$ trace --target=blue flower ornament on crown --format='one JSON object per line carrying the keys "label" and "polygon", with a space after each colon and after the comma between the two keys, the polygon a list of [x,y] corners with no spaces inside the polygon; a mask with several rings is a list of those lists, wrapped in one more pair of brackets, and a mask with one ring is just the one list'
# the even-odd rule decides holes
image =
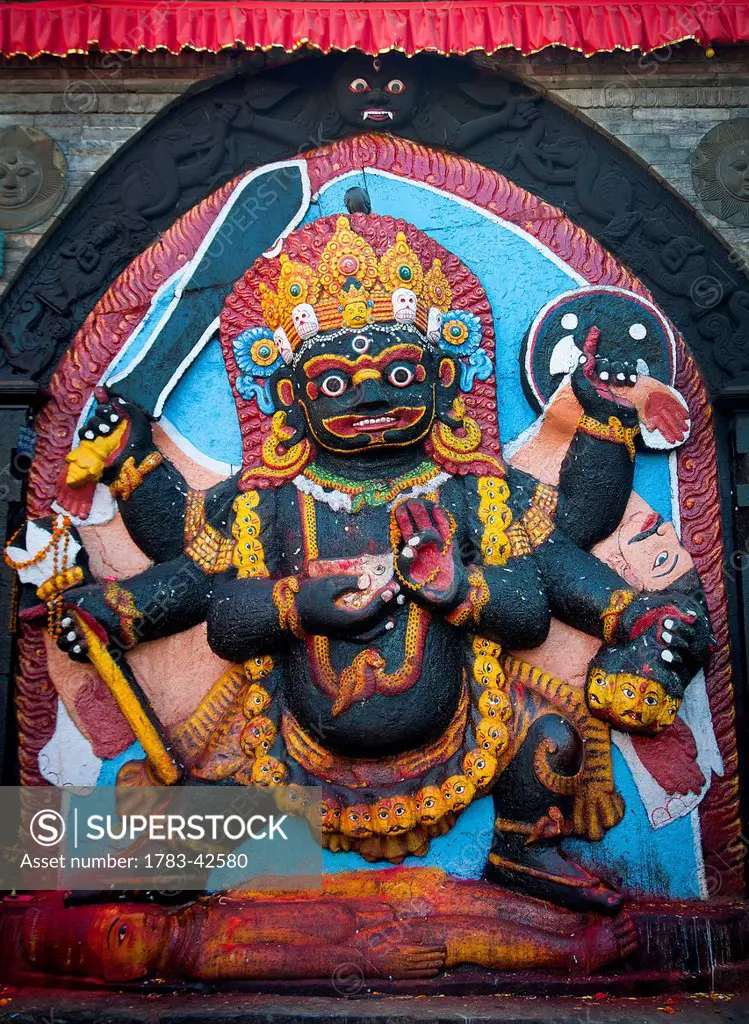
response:
{"label": "blue flower ornament on crown", "polygon": [[347,217],[339,216],[334,231],[315,264],[291,258],[283,251],[279,257],[280,272],[275,289],[262,281],[259,286],[264,325],[248,327],[236,336],[231,345],[240,374],[235,385],[242,398],[256,401],[262,413],[271,414],[274,408],[269,379],[283,363],[295,365],[320,335],[330,338],[353,330],[412,331],[419,342],[431,345],[456,359],[461,366],[460,387],[470,392],[476,379],[487,380],[493,369],[489,356],[481,347],[482,321],[472,312],[451,309],[452,291],[438,257],[426,268],[401,231],[397,232],[395,240],[379,257],[370,243],[353,229]]}

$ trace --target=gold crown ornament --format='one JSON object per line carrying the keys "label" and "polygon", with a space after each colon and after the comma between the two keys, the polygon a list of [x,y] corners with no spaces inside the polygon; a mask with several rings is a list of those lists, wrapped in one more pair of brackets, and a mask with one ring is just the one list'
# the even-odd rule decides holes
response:
{"label": "gold crown ornament", "polygon": [[353,230],[347,217],[337,218],[335,231],[326,244],[315,266],[292,259],[285,253],[280,256],[281,269],[276,291],[261,283],[260,299],[264,317],[282,356],[287,363],[299,357],[320,332],[359,330],[373,324],[389,324],[399,328],[416,328],[434,344],[438,343],[444,314],[449,310],[452,298],[451,289],[438,258],[426,270],[402,232],[398,232],[394,243],[379,257],[367,241]]}

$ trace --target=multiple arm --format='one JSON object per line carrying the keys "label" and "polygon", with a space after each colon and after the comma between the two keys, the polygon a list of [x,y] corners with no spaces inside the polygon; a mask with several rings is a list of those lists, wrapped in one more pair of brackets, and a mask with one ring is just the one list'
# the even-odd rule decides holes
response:
{"label": "multiple arm", "polygon": [[191,539],[190,520],[212,521],[236,491],[236,481],[233,477],[217,484],[206,492],[193,492],[184,477],[154,444],[150,420],[138,407],[119,398],[111,398],[98,405],[80,433],[82,439],[92,439],[105,436],[124,421],[127,427],[121,445],[109,458],[101,480],[109,486],[128,532],[141,551],[156,563],[167,562],[180,557]]}
{"label": "multiple arm", "polygon": [[[174,559],[154,566],[124,581],[89,585],[77,588],[66,595],[65,603],[68,610],[75,609],[95,628],[103,629],[106,634],[103,638],[126,650],[140,643],[179,633],[196,625],[205,619],[208,606],[213,594],[215,579],[204,572],[185,554]],[[58,642],[62,649],[73,655],[86,654],[85,645],[72,623],[65,619],[63,632]]]}

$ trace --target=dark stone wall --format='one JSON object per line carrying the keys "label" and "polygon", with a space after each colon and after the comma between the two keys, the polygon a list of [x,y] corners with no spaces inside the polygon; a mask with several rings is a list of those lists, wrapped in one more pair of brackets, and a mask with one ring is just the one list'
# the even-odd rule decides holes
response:
{"label": "dark stone wall", "polygon": [[[749,116],[749,47],[725,49],[709,60],[698,47],[687,45],[653,55],[613,54],[586,59],[576,54],[549,50],[529,58],[506,54],[476,60],[513,74],[546,91],[616,137],[643,160],[702,214],[736,251],[738,262],[749,263],[749,228],[734,228],[707,214],[694,190],[690,166],[691,154],[702,135],[725,119]],[[187,53],[177,56],[167,54],[75,56],[64,60],[45,58],[32,61],[22,58],[0,61],[0,129],[13,124],[32,125],[49,133],[60,144],[69,164],[68,189],[57,216],[109,157],[168,103],[195,82],[226,73],[248,60],[248,54],[230,53],[218,55]],[[53,222],[53,218],[25,233],[5,235],[5,273],[0,276],[0,296],[24,259]],[[260,67],[285,59],[282,55],[259,55],[249,58]]]}

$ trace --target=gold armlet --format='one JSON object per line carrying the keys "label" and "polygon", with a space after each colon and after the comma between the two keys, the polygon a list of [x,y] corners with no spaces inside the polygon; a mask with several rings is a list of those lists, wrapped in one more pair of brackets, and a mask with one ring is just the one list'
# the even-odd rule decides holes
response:
{"label": "gold armlet", "polygon": [[531,549],[534,550],[544,544],[555,530],[555,524],[553,518],[540,506],[531,504],[522,515],[519,520],[519,525],[523,530]]}
{"label": "gold armlet", "polygon": [[542,483],[538,483],[534,492],[532,500],[532,505],[544,511],[552,518],[556,515],[559,501],[559,492],[556,487]]}
{"label": "gold armlet", "polygon": [[621,615],[634,599],[635,595],[631,590],[615,590],[611,595],[607,608],[602,612],[600,617],[603,625],[602,635],[605,642],[609,644],[613,642],[615,637]]}
{"label": "gold armlet", "polygon": [[117,478],[110,486],[110,491],[113,495],[121,497],[123,501],[128,501],[136,489],[142,484],[144,477],[162,464],[163,460],[161,453],[153,451],[137,467],[133,457],[129,457],[123,465]]}
{"label": "gold armlet", "polygon": [[468,574],[469,589],[467,595],[459,605],[445,617],[447,621],[456,626],[461,626],[471,620],[478,626],[481,614],[490,599],[490,592],[483,573],[477,568],[472,568]]}
{"label": "gold armlet", "polygon": [[513,524],[508,533],[512,557],[520,557],[528,554],[545,543],[556,528],[554,521],[558,506],[559,495],[557,489],[539,482],[528,507],[520,517],[517,523]]}
{"label": "gold armlet", "polygon": [[190,488],[187,493],[184,520],[184,538],[185,546],[189,545],[206,524],[205,501],[205,496],[203,492]]}
{"label": "gold armlet", "polygon": [[299,589],[299,581],[295,576],[283,578],[275,583],[272,592],[272,600],[278,612],[279,620],[279,625],[282,631],[289,631],[298,639],[303,639],[306,635],[301,623],[296,605],[296,595]]}
{"label": "gold armlet", "polygon": [[577,428],[582,432],[596,438],[624,444],[631,460],[635,459],[635,440],[640,431],[639,426],[625,428],[617,417],[611,415],[606,425],[587,415],[583,415],[578,421]]}
{"label": "gold armlet", "polygon": [[507,536],[510,546],[510,558],[524,557],[531,554],[533,550],[527,533],[520,522],[513,522],[507,531]]}
{"label": "gold armlet", "polygon": [[84,576],[82,568],[78,566],[73,566],[47,579],[37,590],[37,597],[46,603],[53,600],[66,591],[82,583]]}

